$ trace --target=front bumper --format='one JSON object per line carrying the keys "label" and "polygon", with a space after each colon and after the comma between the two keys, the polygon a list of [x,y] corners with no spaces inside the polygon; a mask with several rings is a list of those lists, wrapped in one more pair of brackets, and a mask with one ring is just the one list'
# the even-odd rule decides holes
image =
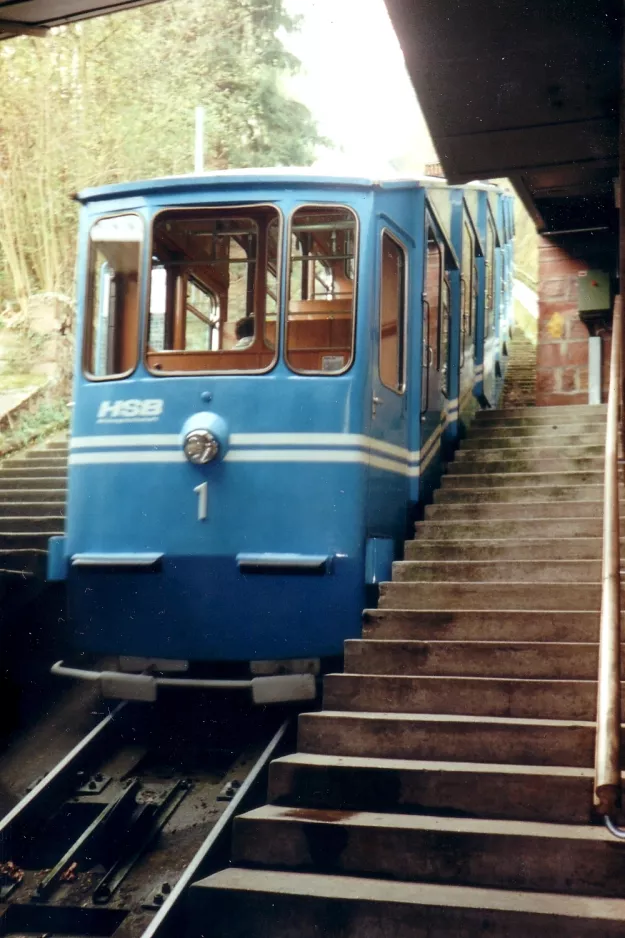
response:
{"label": "front bumper", "polygon": [[59,660],[51,668],[51,674],[86,681],[98,682],[103,696],[107,698],[148,702],[155,702],[160,688],[169,688],[207,690],[250,690],[253,703],[259,705],[284,702],[311,701],[317,697],[317,683],[314,674],[291,674],[253,677],[249,679],[229,680],[158,676],[149,674],[134,674],[117,671],[94,671],[66,666]]}

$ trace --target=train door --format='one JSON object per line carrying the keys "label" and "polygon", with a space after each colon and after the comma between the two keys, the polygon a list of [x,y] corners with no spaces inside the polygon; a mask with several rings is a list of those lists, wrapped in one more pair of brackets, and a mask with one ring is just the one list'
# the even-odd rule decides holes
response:
{"label": "train door", "polygon": [[378,232],[378,285],[374,317],[377,353],[373,364],[370,433],[371,438],[369,508],[369,533],[374,536],[395,536],[404,534],[409,466],[409,457],[407,447],[407,305],[409,270],[409,249],[401,236],[385,219]]}
{"label": "train door", "polygon": [[423,422],[428,423],[443,410],[447,391],[448,369],[448,344],[450,289],[448,279],[445,274],[445,245],[430,215],[426,212],[426,230],[424,260],[424,277],[422,314],[423,318],[423,340],[421,412]]}

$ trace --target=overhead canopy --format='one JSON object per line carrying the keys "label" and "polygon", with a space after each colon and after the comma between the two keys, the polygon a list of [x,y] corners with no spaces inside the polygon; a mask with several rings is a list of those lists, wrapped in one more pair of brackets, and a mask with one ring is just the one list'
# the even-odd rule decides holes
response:
{"label": "overhead canopy", "polygon": [[76,21],[145,5],[156,0],[0,0],[0,39],[7,39],[19,35],[45,36],[50,28]]}
{"label": "overhead canopy", "polygon": [[556,230],[614,224],[614,181],[618,174],[618,121],[621,3],[617,0],[420,0],[385,0],[405,56],[406,63],[447,178],[454,183],[509,176],[541,229]]}

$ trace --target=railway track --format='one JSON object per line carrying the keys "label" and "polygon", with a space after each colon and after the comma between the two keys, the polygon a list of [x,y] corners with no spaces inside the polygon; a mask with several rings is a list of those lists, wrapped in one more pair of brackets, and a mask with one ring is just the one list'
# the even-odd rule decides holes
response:
{"label": "railway track", "polygon": [[268,763],[288,744],[292,711],[272,709],[264,712],[210,698],[173,701],[165,695],[153,709],[127,703],[115,707],[42,777],[33,781],[19,802],[0,820],[0,935],[83,936],[87,938],[159,938],[186,930],[184,897],[189,883],[223,866],[228,860],[230,827],[234,815],[263,801]]}

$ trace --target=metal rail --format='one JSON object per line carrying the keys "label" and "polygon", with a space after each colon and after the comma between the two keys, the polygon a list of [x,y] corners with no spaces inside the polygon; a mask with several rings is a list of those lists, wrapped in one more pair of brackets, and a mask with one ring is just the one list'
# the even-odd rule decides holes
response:
{"label": "metal rail", "polygon": [[620,538],[618,456],[619,448],[619,431],[622,414],[622,349],[623,335],[621,299],[618,295],[614,305],[605,451],[605,477],[604,481],[602,581],[595,761],[595,801],[597,809],[604,816],[606,825],[616,836],[620,836],[615,820],[621,801],[621,769],[620,765],[621,725],[620,623],[621,613],[620,580]]}

